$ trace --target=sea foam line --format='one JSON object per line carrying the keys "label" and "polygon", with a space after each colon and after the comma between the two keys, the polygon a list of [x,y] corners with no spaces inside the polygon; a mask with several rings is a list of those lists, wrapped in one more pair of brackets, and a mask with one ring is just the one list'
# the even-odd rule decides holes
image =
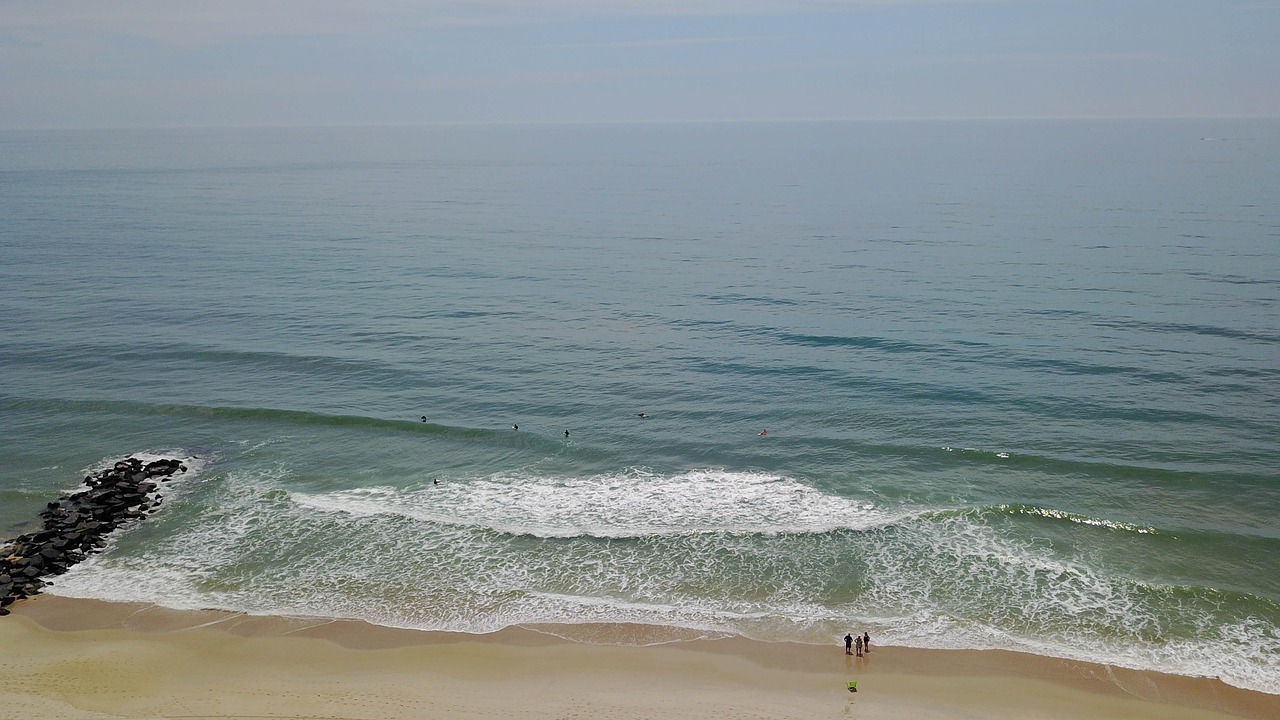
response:
{"label": "sea foam line", "polygon": [[522,473],[494,475],[475,479],[451,479],[441,484],[406,488],[372,487],[321,493],[292,493],[295,503],[317,510],[361,516],[392,514],[427,522],[485,527],[503,533],[549,538],[579,537],[626,538],[707,533],[773,534],[790,533],[822,533],[842,529],[865,529],[891,523],[895,517],[870,503],[825,493],[794,479],[765,473],[698,470],[666,476],[635,468],[626,472],[585,477],[549,477]]}
{"label": "sea foam line", "polygon": [[[1161,634],[1169,603],[1154,589],[1027,540],[1004,535],[985,513],[920,513],[895,519],[876,507],[828,494],[778,475],[707,470],[664,476],[638,470],[586,478],[557,478],[520,473],[447,480],[444,484],[303,494],[282,490],[287,472],[278,468],[224,476],[206,514],[146,550],[144,556],[120,555],[85,563],[68,575],[60,594],[148,602],[183,608],[213,607],[248,613],[360,619],[392,627],[479,632],[527,624],[631,623],[677,627],[763,639],[822,643],[843,625],[866,625],[881,643],[937,648],[1004,649],[1190,675],[1211,675],[1242,687],[1280,694],[1280,641],[1275,626],[1215,610],[1212,602],[1195,600],[1176,616],[1206,628],[1193,641]],[[645,527],[658,533],[644,542],[527,542],[527,538],[578,538],[586,519],[621,538],[635,537],[636,529],[623,524],[671,511],[696,523],[692,531],[673,522]],[[866,566],[865,586],[853,597],[833,596],[824,575],[837,566]],[[866,532],[818,534],[842,511]],[[510,533],[493,520],[531,511]],[[779,519],[810,534],[779,531]],[[566,496],[576,494],[584,499],[557,511]],[[310,548],[304,555],[287,555],[293,547]],[[530,528],[560,533],[538,536]],[[459,509],[473,514],[463,523]]]}

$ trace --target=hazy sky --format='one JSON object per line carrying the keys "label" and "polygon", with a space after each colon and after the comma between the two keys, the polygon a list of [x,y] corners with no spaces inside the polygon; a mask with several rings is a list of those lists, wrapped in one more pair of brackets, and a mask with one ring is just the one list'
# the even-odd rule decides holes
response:
{"label": "hazy sky", "polygon": [[534,0],[0,0],[0,127],[114,127],[127,126],[403,124],[458,122],[740,120],[977,117],[1214,116],[1280,115],[1280,0]]}

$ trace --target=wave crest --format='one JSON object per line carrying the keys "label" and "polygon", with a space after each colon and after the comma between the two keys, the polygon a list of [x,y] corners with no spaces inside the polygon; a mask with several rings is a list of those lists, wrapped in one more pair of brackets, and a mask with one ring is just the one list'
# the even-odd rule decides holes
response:
{"label": "wave crest", "polygon": [[630,469],[619,473],[580,477],[553,477],[522,473],[492,475],[473,479],[449,479],[440,484],[408,488],[372,487],[317,494],[293,493],[294,502],[317,510],[362,516],[395,515],[442,524],[477,526],[508,534],[550,538],[594,537],[627,538],[710,533],[751,534],[811,534],[843,529],[862,530],[890,523],[891,517],[871,504],[822,492],[798,480],[774,474],[705,469],[664,476],[644,469]]}

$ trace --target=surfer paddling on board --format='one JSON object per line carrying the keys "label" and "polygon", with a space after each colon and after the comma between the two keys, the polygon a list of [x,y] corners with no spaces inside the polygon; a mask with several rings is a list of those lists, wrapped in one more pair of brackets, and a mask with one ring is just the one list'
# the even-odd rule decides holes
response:
{"label": "surfer paddling on board", "polygon": [[649,416],[644,412],[638,412],[640,413],[636,413],[636,416],[640,418],[648,418]]}
{"label": "surfer paddling on board", "polygon": [[769,433],[767,429],[762,429],[758,434],[758,436],[765,436]]}

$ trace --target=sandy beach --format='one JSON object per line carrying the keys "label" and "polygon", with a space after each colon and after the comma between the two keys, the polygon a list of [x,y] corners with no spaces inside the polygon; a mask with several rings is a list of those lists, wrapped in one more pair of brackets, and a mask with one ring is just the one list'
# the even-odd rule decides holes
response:
{"label": "sandy beach", "polygon": [[[935,651],[875,646],[866,658],[847,657],[834,639],[830,647],[726,639],[681,641],[649,646],[583,644],[541,631],[514,628],[483,636],[398,630],[358,622],[251,616],[212,611],[197,612],[41,596],[15,605],[13,615],[0,620],[0,667],[6,680],[0,693],[0,718],[349,718],[362,720],[443,717],[488,718],[987,718],[1268,718],[1280,716],[1280,697],[1236,689],[1213,679],[1170,676],[1005,652]],[[636,643],[658,632],[639,626],[564,627],[562,633]],[[858,680],[858,693],[847,692],[848,681]]]}

